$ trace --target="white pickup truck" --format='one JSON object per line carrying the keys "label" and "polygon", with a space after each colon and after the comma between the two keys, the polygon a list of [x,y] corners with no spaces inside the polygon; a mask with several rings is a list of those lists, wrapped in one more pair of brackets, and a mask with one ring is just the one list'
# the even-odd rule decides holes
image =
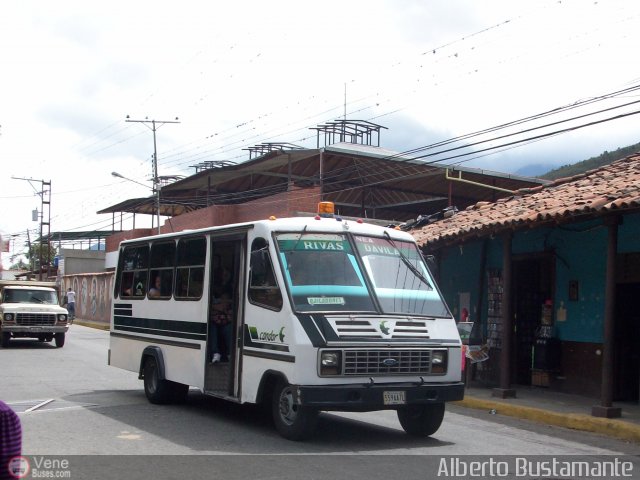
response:
{"label": "white pickup truck", "polygon": [[8,348],[12,338],[36,338],[45,343],[55,339],[55,347],[62,348],[65,342],[65,335],[69,327],[69,316],[67,310],[60,305],[56,282],[27,281],[0,281],[0,328],[1,344],[3,348]]}

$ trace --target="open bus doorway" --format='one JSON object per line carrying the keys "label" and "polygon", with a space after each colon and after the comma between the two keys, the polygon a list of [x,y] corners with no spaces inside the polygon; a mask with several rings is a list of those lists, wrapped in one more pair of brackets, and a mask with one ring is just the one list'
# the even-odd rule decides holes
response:
{"label": "open bus doorway", "polygon": [[219,396],[239,398],[240,373],[239,362],[240,358],[237,341],[241,315],[240,311],[242,290],[239,286],[242,275],[241,268],[242,252],[246,237],[242,235],[232,237],[226,236],[222,238],[210,237],[210,253],[211,257],[209,277],[209,294],[208,311],[207,346],[204,388],[205,392]]}

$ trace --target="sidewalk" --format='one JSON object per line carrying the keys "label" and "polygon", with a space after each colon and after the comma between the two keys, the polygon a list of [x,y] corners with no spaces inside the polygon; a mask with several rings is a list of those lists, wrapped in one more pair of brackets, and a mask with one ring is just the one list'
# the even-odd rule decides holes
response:
{"label": "sidewalk", "polygon": [[87,320],[76,317],[73,321],[72,325],[79,325],[92,328],[104,330],[109,330],[110,326],[109,323],[104,322],[100,322],[89,320]]}
{"label": "sidewalk", "polygon": [[617,419],[598,418],[591,415],[591,407],[599,404],[599,400],[582,396],[567,394],[550,390],[542,387],[514,386],[516,390],[516,398],[505,399],[493,397],[491,388],[471,386],[465,389],[465,399],[455,404],[465,407],[488,411],[495,410],[495,414],[510,416],[545,424],[578,430],[592,432],[640,443],[640,404],[629,402],[614,402],[614,406],[622,408],[622,417]]}

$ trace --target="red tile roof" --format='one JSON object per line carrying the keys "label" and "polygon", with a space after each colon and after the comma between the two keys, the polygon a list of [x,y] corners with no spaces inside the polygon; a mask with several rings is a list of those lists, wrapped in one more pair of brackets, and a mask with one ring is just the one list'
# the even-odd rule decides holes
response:
{"label": "red tile roof", "polygon": [[563,223],[581,217],[599,216],[614,211],[621,210],[640,209],[640,152],[605,166],[569,178],[559,179],[547,185],[517,190],[513,195],[494,202],[479,202],[449,218],[441,220],[411,232],[420,245],[426,244],[431,246],[458,241],[471,237],[479,237],[508,230],[536,226],[546,223]]}

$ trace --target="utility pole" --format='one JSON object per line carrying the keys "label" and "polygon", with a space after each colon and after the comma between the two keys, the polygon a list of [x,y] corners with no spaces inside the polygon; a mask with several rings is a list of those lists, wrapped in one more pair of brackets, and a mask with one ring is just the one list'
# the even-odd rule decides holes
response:
{"label": "utility pole", "polygon": [[153,131],[153,142],[154,150],[152,162],[154,191],[156,198],[157,228],[158,235],[160,232],[160,189],[158,173],[158,165],[156,139],[156,130],[161,126],[168,123],[180,123],[177,116],[173,121],[166,120],[158,121],[154,119],[149,121],[147,117],[143,120],[138,120],[130,119],[129,115],[126,116],[126,122],[142,123]]}
{"label": "utility pole", "polygon": [[[51,260],[50,255],[50,232],[51,210],[51,181],[39,180],[29,178],[13,177],[10,178],[14,179],[28,181],[32,187],[41,198],[41,205],[39,218],[40,220],[40,231],[38,279],[42,281],[43,251],[43,244],[46,244],[47,275],[48,277],[50,273],[50,264]],[[32,181],[37,181],[41,183],[41,190],[39,191],[33,186]],[[46,243],[44,241],[43,243],[45,227],[46,229]],[[45,209],[46,211],[46,222],[45,220]]]}

